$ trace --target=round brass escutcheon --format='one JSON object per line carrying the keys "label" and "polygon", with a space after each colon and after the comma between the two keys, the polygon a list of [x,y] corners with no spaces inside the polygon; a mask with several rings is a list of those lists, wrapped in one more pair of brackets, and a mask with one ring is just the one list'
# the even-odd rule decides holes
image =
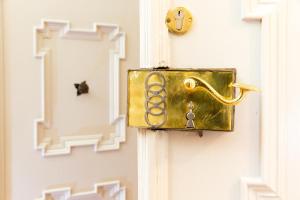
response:
{"label": "round brass escutcheon", "polygon": [[192,16],[190,12],[186,8],[182,7],[177,7],[177,8],[169,10],[166,17],[165,22],[168,28],[169,32],[176,34],[183,34],[187,32],[190,28],[192,24]]}

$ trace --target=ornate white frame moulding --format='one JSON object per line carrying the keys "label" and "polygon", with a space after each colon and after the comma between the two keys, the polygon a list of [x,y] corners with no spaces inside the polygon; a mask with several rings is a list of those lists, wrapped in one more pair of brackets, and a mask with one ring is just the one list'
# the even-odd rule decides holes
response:
{"label": "ornate white frame moulding", "polygon": [[42,197],[40,198],[35,199],[38,200],[46,200],[50,198],[54,200],[64,200],[75,199],[86,200],[84,199],[91,200],[95,200],[99,199],[99,195],[103,195],[108,194],[109,200],[125,200],[126,198],[126,192],[125,187],[121,187],[119,181],[110,181],[112,182],[97,183],[94,185],[94,189],[92,191],[76,193],[72,193],[72,189],[69,187],[58,188],[46,190],[42,192]]}
{"label": "ornate white frame moulding", "polygon": [[[285,79],[286,75],[286,0],[242,0],[242,6],[243,20],[249,21],[256,20],[261,21],[262,32],[261,35],[261,125],[261,172],[260,177],[253,178],[245,177],[241,178],[241,200],[286,199],[285,195],[286,179],[285,174],[286,132],[286,96],[285,91],[286,87],[286,83]],[[164,200],[168,199],[168,135],[143,131],[140,130],[138,136],[138,171],[139,187],[138,192],[139,200]],[[140,26],[140,55],[141,67],[153,66],[158,65],[160,61],[164,61],[169,65],[169,54],[170,50],[167,30],[164,25],[164,16],[170,4],[170,0],[140,0],[140,17],[143,22]]]}
{"label": "ornate white frame moulding", "polygon": [[[34,27],[34,57],[41,60],[41,106],[41,117],[34,120],[34,141],[35,149],[41,150],[43,156],[47,156],[68,154],[71,152],[71,148],[77,146],[94,145],[94,151],[101,151],[114,150],[119,148],[121,142],[124,142],[126,137],[126,128],[125,115],[120,115],[120,108],[119,97],[120,93],[119,82],[119,75],[120,59],[125,59],[125,33],[120,31],[119,26],[114,24],[94,23],[93,25],[93,29],[89,30],[81,29],[72,29],[69,21],[57,20],[42,20],[40,26]],[[64,39],[101,40],[101,34],[108,34],[108,39],[113,42],[115,42],[115,49],[109,50],[109,98],[111,103],[109,105],[109,120],[110,124],[115,125],[115,133],[110,135],[110,139],[102,139],[103,134],[97,133],[87,135],[71,136],[61,136],[60,138],[63,148],[51,148],[51,137],[44,137],[39,133],[38,126],[41,125],[45,127],[50,127],[51,123],[47,119],[45,106],[47,106],[45,102],[46,95],[45,86],[45,79],[46,75],[45,72],[46,64],[45,59],[49,50],[43,49],[39,50],[39,43],[38,34],[45,33],[49,29],[59,31],[59,37]]]}

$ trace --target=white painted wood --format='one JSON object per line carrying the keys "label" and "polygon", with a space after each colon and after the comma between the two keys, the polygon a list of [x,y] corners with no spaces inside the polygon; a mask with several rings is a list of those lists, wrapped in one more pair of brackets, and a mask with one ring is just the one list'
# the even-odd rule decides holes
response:
{"label": "white painted wood", "polygon": [[287,27],[286,18],[287,12],[286,1],[282,0],[268,3],[251,1],[244,1],[243,7],[245,11],[243,19],[247,20],[252,19],[261,20],[262,31],[261,57],[261,91],[262,95],[261,106],[261,111],[262,115],[260,132],[261,136],[261,155],[261,177],[253,178],[242,178],[242,188],[241,195],[243,200],[258,199],[265,197],[276,199],[286,199],[286,165],[287,133],[287,109],[286,76],[287,72],[286,59],[286,35]]}
{"label": "white painted wood", "polygon": [[42,196],[41,198],[37,198],[36,200],[46,200],[50,198],[53,200],[100,200],[98,199],[105,200],[125,200],[126,198],[126,191],[124,187],[121,187],[119,181],[110,181],[112,182],[97,183],[94,185],[94,189],[91,191],[84,192],[72,193],[72,189],[70,187],[66,187],[50,189],[43,191]]}
{"label": "white painted wood", "polygon": [[297,0],[288,0],[288,21],[287,28],[288,26],[287,43],[288,50],[287,59],[287,100],[288,98],[287,105],[288,109],[287,113],[288,123],[288,144],[286,161],[287,169],[287,198],[285,199],[292,200],[296,200],[300,199],[299,184],[300,186],[300,147],[299,143],[300,139],[300,128],[299,124],[300,118],[300,108],[299,104],[300,100],[299,90],[300,80],[299,78],[300,68],[299,69],[300,63],[299,55],[300,49],[300,39],[299,35],[300,31],[300,11],[300,2]]}
{"label": "white painted wood", "polygon": [[139,130],[138,141],[138,166],[139,188],[138,193],[139,199],[168,199],[168,134],[163,131],[159,131],[155,132],[151,131]]}
{"label": "white painted wood", "polygon": [[[286,56],[287,52],[286,47],[286,19],[287,9],[285,0],[267,0],[263,1],[249,0],[242,0],[242,18],[246,21],[261,21],[261,70],[260,74],[261,86],[261,124],[260,133],[261,137],[260,146],[261,149],[260,154],[261,164],[260,168],[261,176],[257,177],[245,177],[241,178],[241,200],[264,199],[286,199],[286,163],[285,163],[287,146],[286,139],[287,135],[286,126],[287,121],[286,76]],[[150,145],[148,144],[160,143],[154,140],[154,136],[149,135],[145,132],[140,132],[139,137],[139,186],[139,199],[146,200],[153,198],[153,193],[156,194],[157,190],[168,171],[163,162],[159,170],[153,166],[155,162],[161,163],[161,154],[166,156],[164,162],[168,162],[168,153],[163,149],[157,154],[156,145]],[[158,14],[150,14],[159,10],[153,11],[153,1],[149,1],[141,0],[141,18],[147,23],[141,24],[141,66],[154,65],[157,63],[151,63],[151,55],[155,41],[149,42],[149,39],[154,38],[152,31],[158,26],[159,22],[153,24]],[[154,172],[162,170],[166,173],[155,179],[160,181],[153,181],[149,176],[150,172]],[[156,42],[165,38],[165,35],[160,35]],[[211,181],[216,181],[217,177],[211,177]],[[182,4],[176,4],[181,6],[193,1],[189,1]],[[172,48],[176,49],[176,46],[170,44]],[[169,195],[162,191],[161,195]],[[181,184],[187,184],[183,179]],[[172,64],[179,66],[178,62]],[[164,15],[165,11],[160,10]],[[185,148],[189,148],[188,143]],[[190,155],[186,155],[187,160]],[[216,187],[214,192],[218,192]],[[171,176],[168,180],[172,180]],[[157,49],[156,53],[160,52]],[[164,183],[168,185],[171,183]]]}
{"label": "white painted wood", "polygon": [[[138,199],[141,200],[164,200],[168,199],[168,132],[158,132],[139,130],[138,135]],[[170,1],[168,0],[160,1],[162,0],[140,0],[140,25],[140,67],[153,67],[161,65],[169,65],[169,56],[170,52],[168,31],[165,27],[164,21],[165,15],[169,9]]]}
{"label": "white painted wood", "polygon": [[165,27],[164,18],[165,20],[165,13],[169,10],[170,1],[162,1],[156,0],[152,1],[144,0],[140,0],[140,18],[143,23],[140,24],[140,68],[146,68],[144,67],[150,68],[154,66],[164,65],[168,65],[170,61],[169,38],[168,32]]}
{"label": "white painted wood", "polygon": [[3,9],[2,2],[0,2],[0,178],[0,200],[5,200],[5,133],[4,124],[5,126],[4,115],[4,108],[5,110],[4,101],[4,64],[3,57],[4,59],[3,50]]}
{"label": "white painted wood", "polygon": [[[93,23],[93,29],[89,30],[79,29],[72,29],[69,21],[59,20],[42,20],[41,25],[34,28],[34,56],[41,60],[41,75],[42,79],[41,94],[42,94],[41,101],[41,105],[42,111],[41,118],[34,120],[34,132],[35,148],[42,151],[42,155],[45,156],[69,154],[73,146],[78,146],[93,145],[95,151],[101,151],[114,150],[119,148],[121,142],[125,142],[126,127],[125,124],[125,115],[120,115],[120,105],[119,101],[120,97],[119,80],[120,75],[119,71],[120,65],[119,66],[120,60],[125,58],[125,33],[120,31],[118,25],[112,24]],[[47,66],[45,60],[50,50],[46,47],[40,46],[42,42],[38,39],[40,34],[48,34],[49,30],[61,32],[60,36],[62,39],[83,40],[101,40],[103,34],[107,34],[110,41],[116,42],[115,49],[109,50],[109,59],[110,77],[109,82],[106,87],[109,87],[110,94],[109,107],[109,118],[110,124],[115,126],[115,133],[111,133],[109,138],[103,139],[103,133],[86,134],[83,136],[62,136],[61,139],[62,147],[56,148],[51,147],[52,138],[43,136],[43,134],[39,132],[39,127],[42,129],[47,128],[51,128],[51,121],[49,116],[45,112],[47,104],[46,103],[46,93],[45,78],[47,75],[45,71],[46,68],[50,68],[53,66]]]}

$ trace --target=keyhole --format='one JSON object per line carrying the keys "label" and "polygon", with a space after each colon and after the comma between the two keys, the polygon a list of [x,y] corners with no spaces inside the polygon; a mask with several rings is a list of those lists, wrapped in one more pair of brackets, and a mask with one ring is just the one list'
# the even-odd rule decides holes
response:
{"label": "keyhole", "polygon": [[193,110],[194,106],[192,102],[191,101],[188,105],[189,109],[189,111],[186,115],[187,122],[186,124],[186,128],[195,128],[195,125],[193,120],[194,120],[196,116],[195,115],[193,112]]}
{"label": "keyhole", "polygon": [[175,16],[176,14],[175,18],[176,28],[177,30],[181,30],[183,26],[184,12],[183,14],[182,10],[178,10],[177,13],[175,12],[176,13]]}
{"label": "keyhole", "polygon": [[186,33],[190,28],[192,21],[192,16],[191,14],[186,8],[182,7],[177,7],[174,9],[170,9],[167,13],[167,15],[165,19],[165,23],[168,28],[169,32],[180,35]]}

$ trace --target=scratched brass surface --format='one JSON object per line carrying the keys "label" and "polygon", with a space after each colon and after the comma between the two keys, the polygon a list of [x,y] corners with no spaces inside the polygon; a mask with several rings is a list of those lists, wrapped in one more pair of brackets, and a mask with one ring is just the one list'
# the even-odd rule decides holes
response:
{"label": "scratched brass surface", "polygon": [[[195,128],[191,130],[206,130],[229,131],[233,131],[234,110],[234,106],[226,105],[219,102],[210,94],[205,90],[200,87],[191,91],[186,89],[184,85],[184,80],[189,77],[198,77],[204,80],[208,83],[220,94],[227,98],[235,98],[235,92],[234,88],[228,86],[234,83],[236,74],[235,69],[161,69],[157,71],[162,73],[166,80],[166,108],[167,120],[159,129],[186,129],[186,114],[188,111],[188,104],[191,100],[194,105],[193,111],[196,117],[194,118]],[[128,70],[128,104],[127,121],[129,126],[141,128],[152,128],[145,122],[145,79],[152,70],[150,69],[140,69],[136,70]],[[153,122],[161,120],[159,117],[150,118]]]}

